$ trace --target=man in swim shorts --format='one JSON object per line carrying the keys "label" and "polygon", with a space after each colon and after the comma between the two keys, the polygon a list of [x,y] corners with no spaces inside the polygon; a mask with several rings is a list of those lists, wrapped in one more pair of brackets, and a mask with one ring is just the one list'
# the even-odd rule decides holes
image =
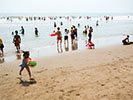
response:
{"label": "man in swim shorts", "polygon": [[16,29],[15,34],[16,34],[13,39],[13,42],[16,47],[17,51],[18,53],[20,49],[20,47],[21,39],[19,35],[18,36],[18,31]]}
{"label": "man in swim shorts", "polygon": [[59,40],[60,42],[60,47],[62,43],[62,36],[59,26],[57,29],[57,33],[56,31],[57,35],[57,47],[59,47],[58,44]]}

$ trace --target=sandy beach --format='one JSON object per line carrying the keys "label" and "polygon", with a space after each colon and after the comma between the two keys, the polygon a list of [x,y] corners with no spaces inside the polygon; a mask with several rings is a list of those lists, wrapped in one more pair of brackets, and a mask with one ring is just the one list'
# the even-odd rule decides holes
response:
{"label": "sandy beach", "polygon": [[35,79],[30,81],[26,70],[24,70],[21,77],[18,74],[20,67],[18,66],[21,62],[22,61],[9,62],[5,62],[7,63],[0,64],[0,100],[133,100],[133,45],[125,46],[121,45],[117,45],[115,46],[111,46],[109,47],[92,50],[85,49],[85,50],[78,51],[61,54],[57,56],[53,56],[42,58],[40,58],[36,59],[38,63],[38,64],[35,68],[31,68],[32,76]]}

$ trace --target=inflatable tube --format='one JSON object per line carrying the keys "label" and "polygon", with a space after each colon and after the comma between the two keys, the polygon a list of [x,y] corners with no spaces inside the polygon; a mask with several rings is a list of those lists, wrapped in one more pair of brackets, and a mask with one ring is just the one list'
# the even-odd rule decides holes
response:
{"label": "inflatable tube", "polygon": [[34,60],[30,60],[29,63],[30,68],[31,67],[35,67],[37,64],[38,63]]}
{"label": "inflatable tube", "polygon": [[94,49],[95,44],[91,42],[90,43],[85,45],[85,47],[93,49],[91,48],[93,47]]}
{"label": "inflatable tube", "polygon": [[86,44],[85,47],[89,47],[89,44]]}
{"label": "inflatable tube", "polygon": [[22,30],[19,30],[19,33],[22,34]]}
{"label": "inflatable tube", "polygon": [[35,37],[39,37],[39,35],[35,35]]}
{"label": "inflatable tube", "polygon": [[50,36],[56,36],[58,34],[56,33],[52,33],[54,34],[50,34]]}

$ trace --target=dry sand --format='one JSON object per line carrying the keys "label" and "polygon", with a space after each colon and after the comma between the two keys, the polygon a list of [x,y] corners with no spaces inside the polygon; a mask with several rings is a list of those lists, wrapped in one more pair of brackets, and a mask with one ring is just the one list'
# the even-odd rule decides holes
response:
{"label": "dry sand", "polygon": [[8,63],[0,64],[0,100],[133,100],[133,45],[126,46],[118,45],[119,46],[106,47],[106,48],[91,50],[77,51],[69,53],[63,54],[58,55],[60,56],[53,56],[45,58],[37,59],[38,64],[35,68],[31,68],[32,75],[35,80],[30,81],[26,70],[24,70],[21,77],[20,78],[18,74],[20,67],[18,67],[21,61],[12,62]]}

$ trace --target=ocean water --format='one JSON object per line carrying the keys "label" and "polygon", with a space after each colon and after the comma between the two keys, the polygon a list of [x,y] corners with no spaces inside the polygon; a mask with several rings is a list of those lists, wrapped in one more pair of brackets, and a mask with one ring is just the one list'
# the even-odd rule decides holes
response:
{"label": "ocean water", "polygon": [[[74,20],[70,15],[70,19],[72,20],[67,20],[64,18],[58,18],[55,20],[51,20],[47,17],[46,16],[46,21],[42,21],[38,20],[34,21],[26,21],[24,17],[22,20],[18,20],[17,16],[12,19],[12,22],[5,19],[1,17],[0,22],[0,38],[2,38],[4,43],[5,47],[4,49],[5,53],[4,57],[5,61],[12,61],[17,59],[19,55],[22,55],[16,53],[16,49],[13,43],[12,44],[13,39],[13,35],[11,33],[17,30],[19,31],[21,26],[23,26],[25,30],[25,35],[19,34],[20,35],[22,40],[21,45],[21,49],[24,50],[29,50],[31,53],[32,58],[40,57],[49,56],[55,55],[62,52],[64,53],[73,51],[78,50],[86,49],[85,45],[86,43],[84,42],[88,39],[82,34],[83,32],[85,24],[93,27],[93,36],[92,40],[95,44],[97,49],[98,48],[100,47],[107,46],[117,44],[121,44],[121,40],[128,34],[132,37],[129,38],[133,41],[133,16],[124,15],[114,16],[112,21],[111,19],[107,21],[100,15],[96,16],[94,16],[90,19],[86,19],[86,18],[84,15],[80,20],[79,17],[75,17]],[[53,37],[49,36],[53,31],[54,29],[55,31],[58,29],[54,28],[54,27],[53,23],[56,22],[58,27],[60,27],[61,28],[62,36],[64,36],[64,29],[66,28],[70,30],[71,26],[74,25],[77,27],[78,31],[78,42],[77,40],[76,45],[74,48],[71,44],[70,33],[69,34],[69,46],[67,47],[64,46],[64,37],[63,39],[62,48],[59,48],[59,50],[57,49],[56,44],[56,37]],[[37,27],[39,32],[39,37],[35,37],[34,28]],[[96,25],[96,21],[99,20],[99,24],[98,28]],[[63,26],[60,26],[60,22],[62,21],[63,22]],[[79,27],[77,26],[78,24],[79,22],[81,26]]]}

